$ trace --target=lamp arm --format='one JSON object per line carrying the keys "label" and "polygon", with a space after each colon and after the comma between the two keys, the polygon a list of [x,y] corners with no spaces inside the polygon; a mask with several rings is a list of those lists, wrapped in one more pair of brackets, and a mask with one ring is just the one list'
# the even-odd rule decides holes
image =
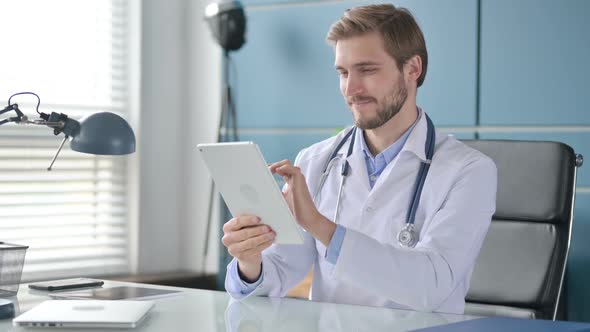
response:
{"label": "lamp arm", "polygon": [[[68,117],[66,114],[53,112],[49,115],[42,112],[42,119],[34,120],[30,120],[21,112],[18,118],[15,122],[26,124],[46,126],[54,129],[54,135],[58,135],[63,132],[67,136],[71,137],[75,137],[79,133],[80,127],[80,123],[77,121]],[[0,122],[0,125],[4,123],[12,121],[12,119],[17,119],[16,117],[14,118],[10,118],[5,120],[5,122]]]}
{"label": "lamp arm", "polygon": [[0,125],[10,122],[15,122],[21,124],[43,125],[54,129],[54,134],[57,135],[64,131],[67,136],[76,136],[79,130],[79,124],[77,121],[70,118],[66,115],[62,113],[61,114],[53,112],[49,115],[42,113],[42,119],[36,120],[29,120],[27,116],[22,113],[16,104],[11,104],[0,111],[0,115],[8,112],[13,111],[18,115],[1,120],[0,121]]}
{"label": "lamp arm", "polygon": [[63,132],[65,136],[60,145],[47,170],[50,171],[65,142],[71,137],[75,137],[79,133],[80,127],[80,123],[74,119],[70,119],[66,114],[53,112],[50,114],[42,113],[38,112],[41,119],[30,121],[27,116],[21,111],[16,103],[12,104],[10,104],[0,111],[0,115],[13,111],[16,113],[16,116],[0,120],[0,125],[10,122],[15,122],[21,124],[29,124],[46,126],[54,129],[54,135],[58,135]]}
{"label": "lamp arm", "polygon": [[15,117],[11,117],[0,121],[0,125],[10,122],[18,122],[27,121],[28,119],[22,112],[18,107],[18,104],[14,103],[16,104],[10,104],[6,107],[4,109],[0,110],[0,115],[7,113],[11,111],[13,111],[18,115]]}
{"label": "lamp arm", "polygon": [[[66,114],[53,112],[50,115],[39,111],[40,99],[38,95],[32,92],[20,92],[12,95],[8,100],[8,106],[1,110],[0,111],[0,115],[12,111],[13,111],[18,115],[15,117],[11,117],[0,121],[0,125],[10,122],[14,122],[26,124],[43,125],[54,129],[54,135],[57,135],[63,132],[67,136],[74,137],[79,133],[80,125],[78,121],[69,118]],[[17,103],[11,104],[11,99],[19,95],[34,95],[37,99],[37,103],[36,110],[41,119],[39,120],[29,121],[28,117],[21,112]]]}
{"label": "lamp arm", "polygon": [[63,129],[65,126],[65,122],[63,121],[51,122],[44,120],[34,120],[32,121],[28,120],[24,123],[29,124],[36,125],[40,125],[50,127],[56,129]]}

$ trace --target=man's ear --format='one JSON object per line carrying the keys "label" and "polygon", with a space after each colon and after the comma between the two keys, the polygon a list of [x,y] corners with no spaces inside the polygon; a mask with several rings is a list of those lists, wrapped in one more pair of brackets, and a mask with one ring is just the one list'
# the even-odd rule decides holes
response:
{"label": "man's ear", "polygon": [[416,83],[417,85],[417,82],[422,73],[422,61],[420,56],[416,55],[414,55],[414,56],[407,60],[403,67],[404,71],[404,78],[408,81],[412,81]]}

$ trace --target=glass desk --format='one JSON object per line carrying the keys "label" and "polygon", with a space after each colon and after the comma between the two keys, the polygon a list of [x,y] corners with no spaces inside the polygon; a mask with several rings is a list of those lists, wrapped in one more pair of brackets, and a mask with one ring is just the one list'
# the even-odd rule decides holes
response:
{"label": "glass desk", "polygon": [[[304,331],[308,332],[319,331],[404,331],[478,318],[474,316],[428,313],[380,308],[326,303],[314,302],[300,299],[255,297],[249,298],[240,302],[232,300],[230,296],[223,292],[131,283],[106,281],[104,287],[128,285],[165,289],[180,290],[182,294],[155,299],[156,304],[147,317],[135,331],[205,331],[212,332],[231,331],[250,332],[263,331],[276,332]],[[16,304],[17,315],[30,309],[41,302],[50,299],[46,293],[29,289],[27,285],[21,285],[18,296],[10,299]],[[12,319],[0,320],[0,332],[9,331],[24,331],[28,329],[12,327]],[[38,329],[33,331],[75,331],[75,329]],[[85,329],[82,331],[97,331],[94,329]]]}

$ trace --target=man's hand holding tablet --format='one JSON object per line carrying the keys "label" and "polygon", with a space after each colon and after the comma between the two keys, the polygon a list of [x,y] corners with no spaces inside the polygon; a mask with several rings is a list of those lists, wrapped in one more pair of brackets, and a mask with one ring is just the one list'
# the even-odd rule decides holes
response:
{"label": "man's hand holding tablet", "polygon": [[262,251],[271,246],[274,240],[276,235],[269,225],[260,224],[260,217],[244,215],[233,218],[224,224],[223,229],[224,235],[222,239],[223,244],[227,247],[230,254],[238,260],[239,271],[243,279],[247,282],[253,282],[259,278],[261,271],[262,256],[261,255]]}
{"label": "man's hand holding tablet", "polygon": [[223,230],[224,234],[222,241],[227,248],[229,253],[238,260],[239,270],[246,281],[252,281],[257,280],[260,274],[262,261],[261,252],[275,243],[280,244],[303,244],[302,230],[298,225],[283,195],[257,145],[252,142],[233,142],[229,143],[199,144],[197,147],[228,207],[234,217],[224,224]]}

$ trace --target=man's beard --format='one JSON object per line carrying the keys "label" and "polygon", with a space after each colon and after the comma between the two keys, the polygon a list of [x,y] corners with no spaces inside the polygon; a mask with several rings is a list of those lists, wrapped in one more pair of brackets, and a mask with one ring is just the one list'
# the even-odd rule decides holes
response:
{"label": "man's beard", "polygon": [[[397,114],[399,113],[407,98],[407,89],[402,78],[399,79],[397,91],[394,87],[389,95],[382,99],[382,101],[378,103],[375,117],[367,119],[363,119],[360,115],[355,121],[358,128],[365,130],[375,129],[382,126]],[[364,99],[362,96],[358,99]]]}

